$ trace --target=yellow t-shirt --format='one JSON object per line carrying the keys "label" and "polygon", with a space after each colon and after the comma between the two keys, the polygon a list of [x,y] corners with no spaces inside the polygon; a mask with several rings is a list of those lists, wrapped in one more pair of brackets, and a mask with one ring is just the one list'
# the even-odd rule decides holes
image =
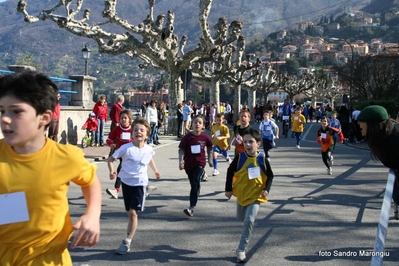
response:
{"label": "yellow t-shirt", "polygon": [[[267,202],[267,198],[262,197],[261,194],[265,186],[268,177],[267,176],[262,169],[260,169],[260,176],[256,178],[250,176],[249,172],[249,168],[261,167],[256,158],[260,155],[259,151],[256,157],[249,157],[244,153],[240,153],[239,164],[242,159],[246,161],[241,165],[243,166],[238,165],[239,169],[234,173],[233,182],[233,189],[232,193],[237,199],[238,204],[242,206],[246,206],[256,201],[263,202]],[[241,156],[245,156],[245,158],[241,158]]]}
{"label": "yellow t-shirt", "polygon": [[304,130],[304,124],[303,124],[300,122],[306,123],[306,118],[301,114],[292,114],[291,118],[292,124],[292,131],[295,132],[303,132]]}
{"label": "yellow t-shirt", "polygon": [[89,163],[84,157],[82,150],[70,145],[61,145],[47,138],[44,148],[34,154],[26,155],[17,154],[13,149],[0,140],[0,195],[15,192],[24,192],[30,221],[0,225],[0,266],[6,266],[31,265],[29,266],[56,265],[71,266],[72,262],[67,247],[67,243],[73,232],[71,219],[69,213],[67,191],[71,181],[80,186],[85,187],[90,186],[95,180],[96,166]]}
{"label": "yellow t-shirt", "polygon": [[[229,128],[225,125],[222,124],[221,126],[215,125],[213,125],[211,130],[211,134],[213,137],[213,144],[214,146],[218,146],[221,150],[227,150],[228,144],[228,140],[230,137]],[[221,136],[227,136],[228,138],[221,140],[217,140],[216,137],[218,133],[220,137]]]}

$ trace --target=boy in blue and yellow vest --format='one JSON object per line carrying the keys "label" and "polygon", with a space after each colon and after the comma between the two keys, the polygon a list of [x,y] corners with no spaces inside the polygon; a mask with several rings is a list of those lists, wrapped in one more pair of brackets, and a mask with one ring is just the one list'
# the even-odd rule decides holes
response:
{"label": "boy in blue and yellow vest", "polygon": [[261,137],[259,131],[251,129],[243,134],[243,144],[245,151],[237,154],[227,171],[225,190],[226,197],[230,199],[233,194],[237,199],[237,218],[244,223],[244,227],[238,247],[236,251],[237,258],[237,262],[245,262],[246,258],[245,251],[252,233],[256,216],[259,209],[260,203],[267,202],[267,197],[269,193],[273,178],[273,174],[269,162],[264,154],[259,152],[258,149],[261,144]]}

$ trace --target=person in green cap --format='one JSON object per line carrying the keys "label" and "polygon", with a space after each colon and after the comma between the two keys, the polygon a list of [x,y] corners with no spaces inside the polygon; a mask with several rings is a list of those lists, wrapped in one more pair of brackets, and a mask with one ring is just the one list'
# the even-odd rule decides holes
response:
{"label": "person in green cap", "polygon": [[382,164],[387,167],[392,169],[395,173],[395,179],[392,197],[396,205],[394,211],[395,219],[399,219],[397,204],[399,204],[399,159],[399,123],[389,117],[387,111],[384,107],[377,105],[373,105],[367,107],[362,110],[357,119],[362,133],[366,140],[370,149],[372,159],[381,161]]}

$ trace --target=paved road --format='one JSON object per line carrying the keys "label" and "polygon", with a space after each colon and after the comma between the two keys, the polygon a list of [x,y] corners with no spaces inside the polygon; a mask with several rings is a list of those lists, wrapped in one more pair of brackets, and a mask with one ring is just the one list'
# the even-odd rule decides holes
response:
{"label": "paved road", "polygon": [[[369,265],[371,258],[367,256],[359,256],[361,252],[372,251],[374,243],[388,170],[370,159],[369,151],[342,145],[338,146],[334,154],[333,176],[327,175],[325,167],[321,160],[320,147],[314,140],[316,128],[320,125],[309,124],[300,149],[295,149],[295,140],[290,138],[277,140],[277,148],[272,150],[271,164],[275,176],[268,203],[261,205],[247,255],[249,260],[246,265]],[[111,199],[105,192],[105,188],[113,186],[113,182],[108,179],[108,171],[104,162],[97,162],[99,177],[103,185],[103,207],[101,219],[101,241],[93,248],[77,248],[71,252],[75,265],[190,265],[236,265],[235,252],[243,226],[235,218],[236,199],[227,200],[224,196],[224,186],[227,164],[220,160],[219,166],[220,176],[210,177],[210,181],[202,184],[201,194],[194,217],[189,218],[181,211],[188,206],[189,183],[184,172],[178,170],[177,151],[178,142],[172,137],[162,137],[162,145],[156,147],[155,161],[162,174],[161,180],[155,181],[153,172],[149,170],[152,185],[156,185],[158,189],[146,200],[146,209],[139,215],[139,226],[133,241],[131,252],[123,256],[115,255],[114,251],[125,236],[127,221],[122,200]],[[390,220],[386,245],[389,256],[384,258],[384,265],[398,265],[399,257],[399,246],[398,221]],[[71,214],[74,220],[83,212],[84,201],[79,188],[72,184],[69,193]],[[212,170],[208,166],[207,170],[209,177]]]}

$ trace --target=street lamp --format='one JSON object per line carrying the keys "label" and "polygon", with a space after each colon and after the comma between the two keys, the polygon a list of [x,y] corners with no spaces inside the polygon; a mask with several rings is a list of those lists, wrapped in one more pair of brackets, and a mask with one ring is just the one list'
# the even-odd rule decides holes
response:
{"label": "street lamp", "polygon": [[89,49],[87,45],[85,45],[85,46],[82,50],[82,54],[83,58],[85,61],[85,74],[87,77],[88,73],[88,60],[90,57],[91,50]]}
{"label": "street lamp", "polygon": [[352,44],[348,41],[344,39],[341,39],[341,41],[343,41],[348,44],[351,50],[351,77],[349,91],[349,106],[352,107],[352,89],[353,85],[354,71],[354,55],[353,48]]}

